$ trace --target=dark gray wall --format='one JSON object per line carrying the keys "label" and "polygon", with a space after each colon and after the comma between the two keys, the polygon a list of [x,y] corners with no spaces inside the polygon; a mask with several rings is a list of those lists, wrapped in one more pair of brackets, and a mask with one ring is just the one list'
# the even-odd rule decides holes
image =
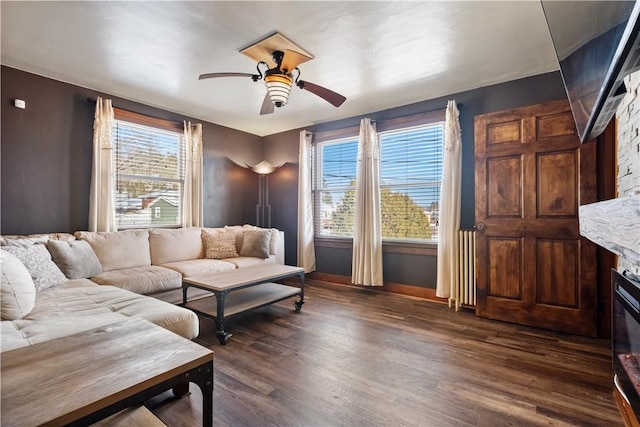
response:
{"label": "dark gray wall", "polygon": [[[286,264],[292,265],[296,265],[297,253],[297,202],[298,180],[298,164],[287,163],[269,176],[269,197],[272,210],[272,227],[285,231],[285,258]],[[296,152],[296,162],[297,160],[297,150]]]}
{"label": "dark gray wall", "polygon": [[[255,207],[257,199],[257,176],[252,172],[238,166],[234,162],[256,164],[264,158],[273,164],[288,163],[270,176],[270,201],[272,208],[272,225],[285,231],[286,263],[296,264],[297,206],[297,188],[299,129],[268,136],[264,138],[64,83],[3,66],[1,70],[1,179],[0,234],[20,234],[85,230],[87,226],[94,106],[86,100],[100,96],[113,98],[114,106],[163,119],[176,121],[189,120],[203,123],[205,226],[255,222]],[[362,117],[370,117],[379,121],[444,108],[448,99],[455,99],[460,106],[463,149],[462,202],[462,227],[469,228],[474,225],[474,187],[473,122],[476,115],[566,98],[559,72],[542,75],[459,93],[431,100],[334,122],[310,126],[307,130],[316,132],[357,125]],[[385,281],[434,288],[436,275],[436,257],[385,252],[384,257]],[[351,249],[318,247],[316,252],[318,271],[349,276],[351,268]],[[18,110],[11,105],[14,98],[24,99],[27,103],[27,110]]]}
{"label": "dark gray wall", "polygon": [[[1,70],[1,181],[0,234],[22,234],[86,230],[88,225],[89,193],[92,157],[93,119],[95,104],[87,101],[100,96],[111,98],[115,107],[167,120],[181,122],[185,120],[203,123],[204,175],[204,202],[205,226],[217,226],[255,221],[255,201],[257,197],[257,176],[249,170],[239,167],[231,160],[255,164],[262,160],[262,139],[257,136],[57,81],[3,66]],[[23,110],[13,107],[12,101],[16,98],[25,100],[27,109]]]}
{"label": "dark gray wall", "polygon": [[[474,227],[474,116],[566,98],[560,72],[554,72],[454,94],[409,105],[309,127],[305,130],[317,132],[359,125],[360,118],[369,117],[377,121],[445,108],[448,100],[455,100],[459,106],[462,135],[462,199],[461,228],[470,228]],[[267,160],[275,164],[290,162],[287,172],[287,180],[274,180],[271,185],[272,205],[274,212],[285,211],[273,225],[284,230],[287,236],[286,263],[295,264],[297,259],[296,252],[297,217],[294,211],[297,203],[297,166],[300,129],[263,137],[264,153]],[[434,288],[436,281],[436,258],[432,256],[422,256],[394,253],[385,253],[383,263],[385,281]],[[327,273],[351,276],[351,249],[316,247],[317,271]]]}

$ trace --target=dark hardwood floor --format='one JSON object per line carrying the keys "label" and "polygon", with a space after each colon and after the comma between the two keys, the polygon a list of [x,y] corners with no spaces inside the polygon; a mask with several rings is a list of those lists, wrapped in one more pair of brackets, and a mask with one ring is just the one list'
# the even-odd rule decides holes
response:
{"label": "dark hardwood floor", "polygon": [[[307,280],[306,302],[300,313],[293,312],[293,299],[233,318],[228,322],[228,330],[234,334],[225,347],[217,343],[212,321],[202,318],[200,336],[195,340],[215,351],[214,397],[214,426],[520,426],[539,425],[622,426],[622,421],[612,398],[612,371],[608,341],[590,339],[478,318],[470,311],[456,312],[441,304],[414,298]],[[176,401],[169,391],[147,402],[153,412],[170,427],[197,426],[201,421],[201,393],[193,384],[190,395]]]}

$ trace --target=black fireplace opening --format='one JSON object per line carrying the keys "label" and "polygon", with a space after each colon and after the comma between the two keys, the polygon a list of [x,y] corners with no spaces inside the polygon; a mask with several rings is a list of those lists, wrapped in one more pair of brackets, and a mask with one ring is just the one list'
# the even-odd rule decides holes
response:
{"label": "black fireplace opening", "polygon": [[616,385],[629,402],[634,412],[640,415],[640,277],[634,275],[627,271],[622,274],[612,269],[612,287],[614,295],[613,308],[612,336],[613,368],[617,377]]}

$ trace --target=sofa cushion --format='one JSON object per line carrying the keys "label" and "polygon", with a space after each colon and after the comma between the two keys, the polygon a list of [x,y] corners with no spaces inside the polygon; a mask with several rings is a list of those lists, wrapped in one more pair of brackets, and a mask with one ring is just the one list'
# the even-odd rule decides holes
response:
{"label": "sofa cushion", "polygon": [[74,235],[67,233],[49,233],[47,234],[14,235],[3,235],[0,239],[0,246],[30,246],[36,243],[45,243],[50,240],[69,241],[77,240]]}
{"label": "sofa cushion", "polygon": [[30,274],[25,266],[17,257],[6,251],[0,251],[0,312],[2,320],[14,320],[23,318],[30,313],[35,304],[36,296],[36,292],[34,284]]}
{"label": "sofa cushion", "polygon": [[236,237],[235,233],[228,231],[224,231],[213,234],[203,230],[202,233],[202,239],[205,249],[205,258],[210,259],[220,259],[238,256],[238,253],[236,249]]}
{"label": "sofa cushion", "polygon": [[17,257],[26,267],[32,279],[35,286],[36,292],[64,283],[67,279],[57,266],[52,260],[49,252],[43,244],[38,243],[30,246],[3,246],[2,250],[10,253]]}
{"label": "sofa cushion", "polygon": [[60,316],[53,319],[46,319],[32,320],[28,317],[24,319],[11,321],[5,321],[1,322],[0,336],[1,342],[1,351],[3,352],[58,338],[60,338],[91,329],[122,321],[125,319],[122,315],[110,312],[105,312],[98,315],[87,316],[83,315],[78,316],[71,314],[64,317]]}
{"label": "sofa cushion", "polygon": [[99,260],[102,267],[103,272],[128,268],[135,267],[147,266],[151,265],[149,242],[149,232],[146,230],[125,230],[114,232],[95,232],[79,231],[75,233],[77,238],[86,241],[90,244]]}
{"label": "sofa cushion", "polygon": [[269,257],[269,244],[271,237],[271,230],[253,229],[251,230],[245,230],[242,247],[239,253],[240,256],[249,257],[255,257],[265,259]]}
{"label": "sofa cushion", "polygon": [[192,227],[193,228],[170,229],[149,229],[149,241],[151,261],[152,265],[159,265],[171,262],[203,258],[204,254],[200,228]]}
{"label": "sofa cushion", "polygon": [[94,287],[101,286],[89,279],[83,278],[81,279],[71,279],[58,287],[60,287],[64,288],[85,287]]}
{"label": "sofa cushion", "polygon": [[38,243],[45,244],[49,239],[48,235],[37,237],[16,236],[8,237],[2,237],[0,240],[0,246],[17,246],[26,248]]}
{"label": "sofa cushion", "polygon": [[271,230],[270,228],[271,234],[269,252],[270,255],[275,255],[277,252],[278,247],[280,238],[280,232],[278,229],[272,228]]}
{"label": "sofa cushion", "polygon": [[264,259],[260,258],[252,257],[237,257],[225,259],[226,262],[233,264],[238,268],[248,267],[257,265],[272,264],[276,264],[276,259],[275,255],[270,255],[269,257]]}
{"label": "sofa cushion", "polygon": [[180,288],[182,284],[182,276],[177,271],[157,266],[144,266],[138,267],[107,271],[91,278],[91,280],[101,285],[110,285],[140,294],[148,294],[170,289]]}
{"label": "sofa cushion", "polygon": [[103,271],[101,265],[91,246],[88,242],[81,240],[76,240],[68,242],[53,240],[47,241],[47,247],[52,256],[52,259],[65,275],[68,279],[88,278],[99,274]]}
{"label": "sofa cushion", "polygon": [[1,322],[0,338],[2,351],[7,351],[15,348],[66,336],[124,320],[127,317],[141,317],[188,339],[194,339],[199,333],[199,324],[197,316],[191,311],[162,301],[110,286],[83,285],[79,279],[73,287],[61,286],[44,291],[38,295],[35,307],[28,316],[20,320]]}
{"label": "sofa cushion", "polygon": [[168,268],[176,271],[182,275],[182,277],[192,277],[218,271],[234,270],[236,266],[228,260],[202,259],[195,260],[189,260],[163,264],[162,267]]}
{"label": "sofa cushion", "polygon": [[154,298],[141,295],[131,292],[127,292],[115,287],[98,287],[82,288],[85,294],[98,304],[108,306],[110,310],[127,317],[140,317],[167,329],[190,340],[198,336],[199,330],[199,321],[197,315],[190,310],[161,301]]}

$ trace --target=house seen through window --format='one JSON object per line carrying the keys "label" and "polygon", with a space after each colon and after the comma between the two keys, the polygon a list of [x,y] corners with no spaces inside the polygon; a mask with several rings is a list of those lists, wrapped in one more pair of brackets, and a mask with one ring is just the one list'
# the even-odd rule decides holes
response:
{"label": "house seen through window", "polygon": [[[444,132],[444,122],[438,122],[378,132],[380,143],[380,178],[382,234],[384,240],[417,241],[438,241],[438,218]],[[352,237],[355,205],[355,190],[358,144],[358,136],[349,137],[316,143],[314,151],[314,208],[316,237]]]}
{"label": "house seen through window", "polygon": [[182,132],[154,127],[119,119],[117,113],[112,136],[115,142],[115,163],[116,179],[115,192],[116,221],[118,229],[156,227],[173,227],[181,225],[181,198],[185,166],[185,144]]}

